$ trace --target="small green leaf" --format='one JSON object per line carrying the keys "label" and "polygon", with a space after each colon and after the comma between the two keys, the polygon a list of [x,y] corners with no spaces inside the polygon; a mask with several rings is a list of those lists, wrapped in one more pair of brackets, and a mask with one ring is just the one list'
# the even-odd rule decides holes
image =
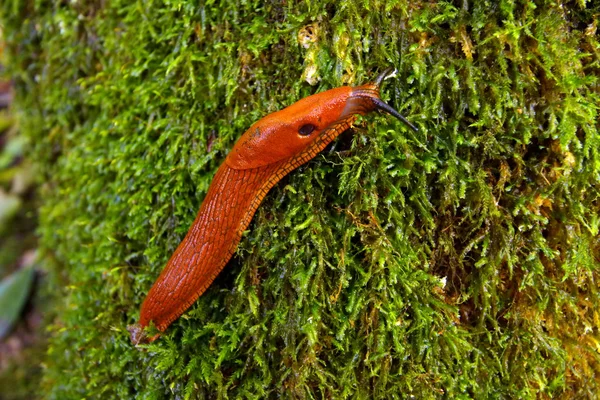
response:
{"label": "small green leaf", "polygon": [[34,274],[34,269],[30,267],[26,267],[15,272],[0,282],[0,339],[5,337],[18,319],[22,309],[28,297],[33,280]]}
{"label": "small green leaf", "polygon": [[12,163],[14,159],[22,155],[26,139],[22,136],[18,136],[9,140],[8,142],[0,153],[0,169],[3,169],[7,167]]}

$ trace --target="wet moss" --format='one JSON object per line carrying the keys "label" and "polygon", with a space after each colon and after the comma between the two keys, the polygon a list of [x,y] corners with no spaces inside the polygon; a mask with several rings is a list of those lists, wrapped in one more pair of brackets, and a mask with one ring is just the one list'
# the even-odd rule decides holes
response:
{"label": "wet moss", "polygon": [[[590,2],[407,2],[403,1],[279,2],[237,1],[199,5],[191,2],[98,2],[52,3],[14,0],[1,5],[8,61],[17,86],[21,126],[34,146],[31,155],[43,172],[40,237],[51,267],[57,310],[40,390],[47,398],[113,397],[242,398],[287,397],[310,398],[473,398],[593,397],[598,391],[599,298],[597,287],[600,262],[598,92],[599,48],[596,30],[600,9]],[[283,180],[265,199],[233,260],[205,295],[157,341],[141,352],[131,347],[125,327],[137,319],[140,302],[190,225],[214,173],[238,136],[254,121],[309,94],[340,85],[365,82],[389,64],[398,67],[398,79],[387,81],[383,96],[421,129],[417,135],[385,115],[363,117],[352,133]]]}

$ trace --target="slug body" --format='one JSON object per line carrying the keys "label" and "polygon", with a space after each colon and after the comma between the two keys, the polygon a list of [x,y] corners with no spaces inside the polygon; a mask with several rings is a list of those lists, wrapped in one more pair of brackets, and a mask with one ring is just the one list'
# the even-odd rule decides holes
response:
{"label": "slug body", "polygon": [[159,336],[147,337],[143,330],[152,322],[161,333],[203,294],[233,255],[256,210],[269,190],[288,173],[313,158],[341,133],[350,127],[358,114],[363,115],[375,109],[384,109],[416,129],[398,113],[379,99],[379,84],[388,75],[388,70],[373,83],[355,87],[340,87],[307,97],[280,111],[270,114],[254,124],[243,134],[216,173],[194,222],[148,294],[141,308],[139,323],[129,327],[132,342],[136,344],[155,340]]}

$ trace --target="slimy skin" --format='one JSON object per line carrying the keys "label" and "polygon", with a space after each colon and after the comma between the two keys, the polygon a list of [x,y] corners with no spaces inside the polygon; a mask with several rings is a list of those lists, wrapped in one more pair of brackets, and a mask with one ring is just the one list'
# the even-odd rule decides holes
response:
{"label": "slimy skin", "polygon": [[379,85],[389,74],[389,70],[379,76],[375,82],[356,87],[340,87],[307,97],[284,109],[266,116],[255,123],[242,135],[215,174],[207,194],[191,227],[150,290],[141,307],[139,323],[129,327],[132,342],[136,344],[154,341],[159,335],[148,337],[143,330],[152,323],[160,332],[164,332],[171,323],[181,315],[204,293],[231,258],[257,209],[269,190],[291,171],[313,158],[341,133],[351,127],[357,115],[363,115],[376,109],[382,109],[392,114],[416,130],[405,118],[379,99]]}

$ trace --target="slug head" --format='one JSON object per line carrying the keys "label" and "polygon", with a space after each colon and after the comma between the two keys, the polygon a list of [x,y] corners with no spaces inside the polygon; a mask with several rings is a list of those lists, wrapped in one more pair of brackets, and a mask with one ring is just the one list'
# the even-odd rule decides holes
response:
{"label": "slug head", "polygon": [[376,109],[383,110],[398,118],[416,131],[416,128],[401,115],[379,98],[379,88],[381,83],[389,74],[390,70],[386,70],[374,82],[356,87],[342,87],[333,89],[304,98],[284,109],[264,117],[251,126],[239,139],[226,159],[228,166],[235,169],[247,169],[263,167],[288,159],[306,158],[309,153],[311,158],[351,125],[358,114],[363,115]]}

